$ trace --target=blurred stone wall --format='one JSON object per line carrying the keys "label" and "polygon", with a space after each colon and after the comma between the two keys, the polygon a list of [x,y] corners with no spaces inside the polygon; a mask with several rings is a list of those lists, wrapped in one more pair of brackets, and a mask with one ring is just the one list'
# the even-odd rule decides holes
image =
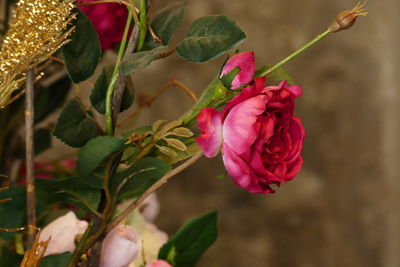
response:
{"label": "blurred stone wall", "polygon": [[[235,186],[229,178],[219,180],[215,177],[224,172],[221,160],[203,159],[174,179],[159,192],[163,210],[158,220],[159,227],[172,233],[190,217],[216,209],[220,212],[219,224],[220,232],[219,240],[203,258],[199,266],[242,267],[254,266],[279,267],[378,267],[400,267],[400,216],[399,212],[400,178],[399,171],[400,99],[397,81],[399,36],[398,31],[400,4],[399,0],[381,0],[368,2],[369,16],[359,20],[351,30],[331,36],[290,63],[287,68],[305,92],[297,103],[297,113],[302,119],[307,131],[307,137],[303,153],[305,161],[301,174],[293,181],[284,185],[273,195],[252,195]],[[242,50],[255,50],[258,65],[277,62],[327,27],[339,11],[352,8],[357,2],[346,0],[246,0],[189,0],[187,24],[200,16],[212,14],[225,14],[238,20],[248,34],[248,40],[240,46]],[[171,78],[176,77],[199,93],[216,74],[224,59],[215,60],[210,64],[188,64],[175,55],[153,65],[135,78],[136,87],[142,92],[154,92]],[[172,89],[155,102],[152,110],[145,111],[140,123],[149,123],[161,116],[166,119],[176,119],[191,103],[181,91]],[[174,1],[156,1],[159,7]]]}

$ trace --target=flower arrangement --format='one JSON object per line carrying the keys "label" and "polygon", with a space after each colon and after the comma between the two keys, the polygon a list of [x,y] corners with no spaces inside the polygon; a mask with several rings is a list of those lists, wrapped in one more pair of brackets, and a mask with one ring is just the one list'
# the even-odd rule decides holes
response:
{"label": "flower arrangement", "polygon": [[[235,184],[251,193],[269,194],[276,192],[278,187],[295,178],[302,168],[303,160],[301,154],[306,132],[299,117],[295,116],[295,100],[302,95],[302,90],[282,66],[330,34],[350,28],[359,16],[366,15],[363,4],[358,4],[353,10],[341,12],[327,30],[278,63],[257,68],[255,53],[234,51],[247,37],[237,21],[224,15],[204,16],[194,21],[181,41],[175,47],[169,43],[183,22],[187,3],[183,0],[153,13],[154,1],[144,0],[83,0],[79,1],[59,0],[19,0],[16,4],[0,49],[0,123],[7,121],[0,136],[0,170],[4,175],[0,185],[0,266],[28,266],[183,267],[195,266],[200,257],[217,239],[217,212],[210,212],[190,220],[170,238],[153,223],[159,209],[156,191],[173,177],[190,166],[203,156],[213,158],[221,152],[226,172]],[[192,107],[175,120],[167,121],[161,117],[151,125],[136,127],[131,121],[137,118],[144,106],[152,102],[166,87],[149,100],[135,101],[140,88],[134,88],[132,77],[150,65],[176,53],[185,60],[195,63],[204,63],[223,55],[227,59],[200,97],[177,79],[167,86],[180,86],[195,102]],[[50,140],[51,134],[77,152],[66,159],[55,160],[46,164],[35,162],[35,154],[51,148]],[[129,130],[123,132],[119,127],[120,112],[130,112]],[[63,107],[51,129],[39,125],[59,108]],[[116,58],[112,65],[106,66],[102,54],[107,50],[113,50]],[[91,88],[89,100],[80,95],[80,83],[88,83]],[[25,140],[15,138],[14,129],[24,123]],[[67,98],[72,84],[77,88],[73,98]],[[89,78],[96,79],[94,84],[89,83]],[[99,75],[94,74],[97,68],[101,71]]]}

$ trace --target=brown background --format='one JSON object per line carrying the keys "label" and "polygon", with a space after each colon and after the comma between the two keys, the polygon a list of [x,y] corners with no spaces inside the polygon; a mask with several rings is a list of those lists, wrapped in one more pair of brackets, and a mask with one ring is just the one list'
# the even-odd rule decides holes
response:
{"label": "brown background", "polygon": [[[162,210],[157,222],[160,228],[172,233],[189,218],[215,209],[219,211],[220,236],[218,241],[206,254],[199,266],[245,267],[252,266],[281,267],[375,267],[400,267],[400,215],[398,205],[400,190],[399,170],[400,100],[396,77],[399,61],[398,49],[399,45],[398,22],[400,2],[396,0],[381,0],[368,3],[369,16],[358,21],[352,30],[333,35],[286,66],[305,93],[297,102],[297,113],[302,119],[308,134],[303,153],[305,162],[302,172],[295,180],[283,186],[273,195],[252,195],[235,186],[229,178],[220,181],[214,177],[224,172],[221,160],[202,159],[189,170],[184,172],[160,190]],[[340,10],[352,8],[357,2],[346,0],[246,0],[191,0],[188,7],[187,24],[200,16],[212,14],[225,14],[238,20],[248,35],[248,40],[239,47],[244,51],[255,50],[258,65],[275,63],[316,35],[323,31]],[[135,78],[138,91],[153,92],[172,77],[177,77],[199,93],[219,70],[222,60],[215,60],[210,64],[188,64],[175,55],[163,61],[158,62]],[[145,112],[140,123],[149,123],[160,117],[174,119],[191,104],[181,91],[171,90],[154,103],[153,110]],[[158,7],[173,1],[158,1]]]}
{"label": "brown background", "polygon": [[[360,19],[352,29],[329,37],[286,66],[305,93],[297,102],[297,115],[301,117],[307,133],[303,154],[305,161],[302,171],[294,181],[284,185],[274,195],[253,195],[234,185],[230,178],[216,179],[224,170],[221,159],[202,159],[159,191],[162,209],[157,221],[159,227],[172,235],[189,218],[218,209],[220,233],[217,243],[205,254],[199,266],[216,267],[246,267],[251,266],[274,267],[400,267],[400,210],[398,206],[400,193],[400,158],[399,129],[400,96],[396,78],[399,62],[398,48],[400,44],[398,31],[400,4],[398,0],[371,0],[368,6],[370,16]],[[241,51],[255,51],[258,66],[276,63],[316,35],[324,31],[339,11],[352,8],[357,1],[341,0],[189,0],[186,24],[180,32],[181,37],[190,23],[199,17],[211,14],[224,14],[237,19],[248,35],[248,40],[241,45]],[[151,94],[174,77],[184,82],[199,94],[218,72],[223,62],[222,58],[207,64],[191,64],[174,55],[166,59],[158,61],[134,77],[138,93]],[[149,124],[160,118],[174,120],[192,104],[180,90],[171,89],[157,100],[151,109],[145,111],[138,125]],[[162,7],[174,0],[157,1],[157,7]],[[55,140],[56,145],[63,151],[67,148]],[[52,157],[54,152],[49,152],[44,157]]]}

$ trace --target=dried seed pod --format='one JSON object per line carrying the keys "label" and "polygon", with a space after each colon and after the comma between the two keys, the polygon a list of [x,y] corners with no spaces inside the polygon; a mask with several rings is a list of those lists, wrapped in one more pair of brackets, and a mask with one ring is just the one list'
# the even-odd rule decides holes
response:
{"label": "dried seed pod", "polygon": [[177,157],[177,152],[172,149],[165,146],[157,146],[157,147],[161,153],[169,157]]}
{"label": "dried seed pod", "polygon": [[168,144],[177,149],[181,151],[186,151],[187,149],[186,145],[181,141],[177,139],[173,138],[163,138]]}
{"label": "dried seed pod", "polygon": [[156,139],[157,141],[160,136],[164,136],[167,132],[183,124],[181,123],[183,122],[177,120],[168,123],[162,127],[161,128],[155,137],[155,141]]}
{"label": "dried seed pod", "polygon": [[332,32],[338,32],[349,28],[352,27],[356,20],[359,16],[365,16],[369,13],[365,11],[364,6],[366,5],[367,1],[363,2],[365,3],[358,3],[354,9],[349,11],[343,11],[339,13],[328,29]]}
{"label": "dried seed pod", "polygon": [[152,129],[152,133],[155,134],[163,124],[167,122],[166,120],[158,120],[153,124]]}
{"label": "dried seed pod", "polygon": [[192,131],[187,128],[183,127],[173,129],[170,133],[169,131],[165,136],[172,135],[182,137],[187,137],[185,138],[192,137],[194,135]]}

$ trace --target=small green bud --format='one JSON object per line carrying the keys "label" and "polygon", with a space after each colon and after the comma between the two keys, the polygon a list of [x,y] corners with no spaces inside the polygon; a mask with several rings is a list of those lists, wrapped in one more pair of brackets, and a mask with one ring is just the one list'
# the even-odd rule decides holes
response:
{"label": "small green bud", "polygon": [[214,90],[213,99],[225,98],[223,97],[225,97],[228,90],[222,83],[218,83],[220,84],[217,84]]}

